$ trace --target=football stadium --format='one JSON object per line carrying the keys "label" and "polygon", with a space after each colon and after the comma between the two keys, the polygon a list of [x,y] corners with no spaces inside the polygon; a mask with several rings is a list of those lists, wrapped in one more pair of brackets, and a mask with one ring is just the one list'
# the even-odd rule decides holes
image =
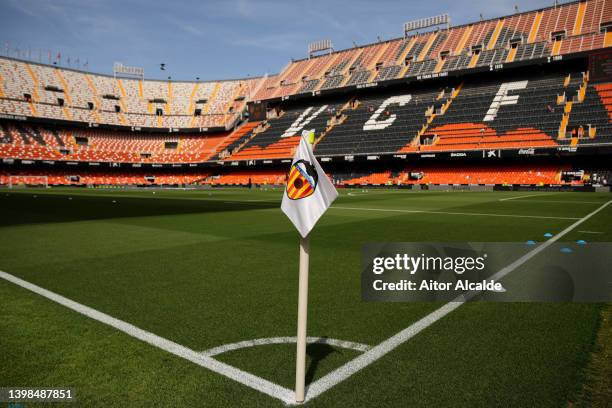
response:
{"label": "football stadium", "polygon": [[[9,44],[0,54],[0,407],[277,407],[298,405],[328,407],[612,407],[612,153],[612,0],[565,1],[454,24],[443,8],[422,19],[410,15],[409,7],[397,11],[405,21],[395,37],[335,48],[332,39],[313,38],[311,43],[294,45],[298,55],[274,71],[232,79],[151,79],[137,61],[109,63],[113,72],[99,72],[55,52],[14,52]],[[209,63],[223,66],[222,57]]]}

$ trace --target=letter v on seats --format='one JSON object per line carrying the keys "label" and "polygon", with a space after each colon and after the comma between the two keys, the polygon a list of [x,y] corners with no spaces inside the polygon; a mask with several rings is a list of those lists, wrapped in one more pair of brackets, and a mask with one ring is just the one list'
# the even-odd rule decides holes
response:
{"label": "letter v on seats", "polygon": [[300,131],[322,112],[327,109],[328,105],[323,105],[317,110],[311,114],[310,113],[313,109],[313,107],[308,107],[292,124],[281,136],[281,138],[284,138],[293,136]]}

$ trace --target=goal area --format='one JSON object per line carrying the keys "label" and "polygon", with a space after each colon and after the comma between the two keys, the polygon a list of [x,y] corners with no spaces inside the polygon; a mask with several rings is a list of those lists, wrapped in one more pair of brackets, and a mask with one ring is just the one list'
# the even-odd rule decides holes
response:
{"label": "goal area", "polygon": [[7,185],[9,189],[20,188],[27,188],[31,187],[40,188],[49,188],[48,180],[48,176],[44,175],[11,175],[8,177],[8,181]]}

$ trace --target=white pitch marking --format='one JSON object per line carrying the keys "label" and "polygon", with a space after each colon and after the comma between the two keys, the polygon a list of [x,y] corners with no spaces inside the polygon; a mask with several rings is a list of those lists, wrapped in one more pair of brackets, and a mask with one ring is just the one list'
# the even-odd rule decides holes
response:
{"label": "white pitch marking", "polygon": [[[277,201],[257,200],[237,200],[235,201],[223,201],[223,203],[230,204],[251,205],[249,204],[260,205],[260,204],[265,205],[266,203],[277,203]],[[209,201],[219,201],[214,199],[209,199],[211,200],[206,200]]]}
{"label": "white pitch marking", "polygon": [[576,217],[564,217],[548,216],[528,215],[506,214],[484,213],[456,212],[433,211],[425,210],[416,210],[396,209],[374,208],[357,207],[331,206],[331,209],[357,210],[370,211],[393,212],[410,213],[440,214],[451,215],[483,216],[502,217],[525,218],[548,219],[573,220],[580,220]]}
{"label": "white pitch marking", "polygon": [[572,204],[600,204],[603,202],[601,201],[587,201],[565,200],[542,200],[532,199],[534,200],[530,200],[518,201],[526,204],[533,203],[553,203]]}
{"label": "white pitch marking", "polygon": [[[304,403],[311,400],[371,364],[407,341],[422,331],[461,306],[472,297],[477,295],[480,291],[475,291],[458,297],[391,337],[385,340],[364,353],[309,385]],[[578,226],[602,210],[612,202],[612,199],[572,224],[554,237],[543,243],[491,276],[490,279],[498,281],[548,247]]]}
{"label": "white pitch marking", "polygon": [[181,345],[139,328],[131,324],[74,301],[0,270],[0,278],[13,283],[25,289],[29,290],[90,318],[112,327],[128,335],[206,368],[265,394],[280,400],[287,404],[295,401],[293,391],[264,379],[209,357]]}
{"label": "white pitch marking", "polygon": [[540,193],[538,194],[534,194],[528,195],[518,196],[507,198],[499,199],[499,201],[506,201],[518,199],[530,197],[541,196],[545,195],[549,195],[551,194],[546,194]]}
{"label": "white pitch marking", "polygon": [[580,230],[582,231],[578,231],[579,233],[592,234],[602,234],[605,232],[597,231],[584,231]]}
{"label": "white pitch marking", "polygon": [[[230,351],[258,346],[274,344],[288,344],[297,342],[297,337],[274,337],[272,338],[265,338],[243,341],[224,345],[212,348],[205,351],[199,354],[205,356],[215,356]],[[322,337],[307,337],[307,343],[312,344],[326,344],[346,349],[350,349],[362,352],[368,351],[371,347],[365,344],[341,340]]]}

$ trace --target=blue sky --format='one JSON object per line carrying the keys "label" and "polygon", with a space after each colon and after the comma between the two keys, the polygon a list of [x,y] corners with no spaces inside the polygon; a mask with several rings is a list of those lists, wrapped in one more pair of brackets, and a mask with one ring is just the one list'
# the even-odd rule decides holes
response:
{"label": "blue sky", "polygon": [[[77,59],[82,63],[87,60],[89,71],[111,74],[114,61],[144,67],[146,78],[200,79],[218,79],[254,76],[278,72],[293,58],[305,58],[308,42],[321,39],[331,39],[336,49],[351,47],[354,41],[359,45],[400,36],[405,21],[448,12],[454,25],[478,20],[480,13],[487,18],[513,13],[516,4],[521,11],[552,5],[553,0],[439,0],[433,1],[379,0],[237,0],[215,1],[180,0],[161,1],[141,0],[0,0],[0,54],[5,54],[6,43],[14,51],[17,47],[37,61],[40,52],[44,62],[48,62],[48,51],[54,56],[61,52],[63,66],[70,56],[72,66]],[[168,70],[161,72],[158,66],[165,62]]]}

